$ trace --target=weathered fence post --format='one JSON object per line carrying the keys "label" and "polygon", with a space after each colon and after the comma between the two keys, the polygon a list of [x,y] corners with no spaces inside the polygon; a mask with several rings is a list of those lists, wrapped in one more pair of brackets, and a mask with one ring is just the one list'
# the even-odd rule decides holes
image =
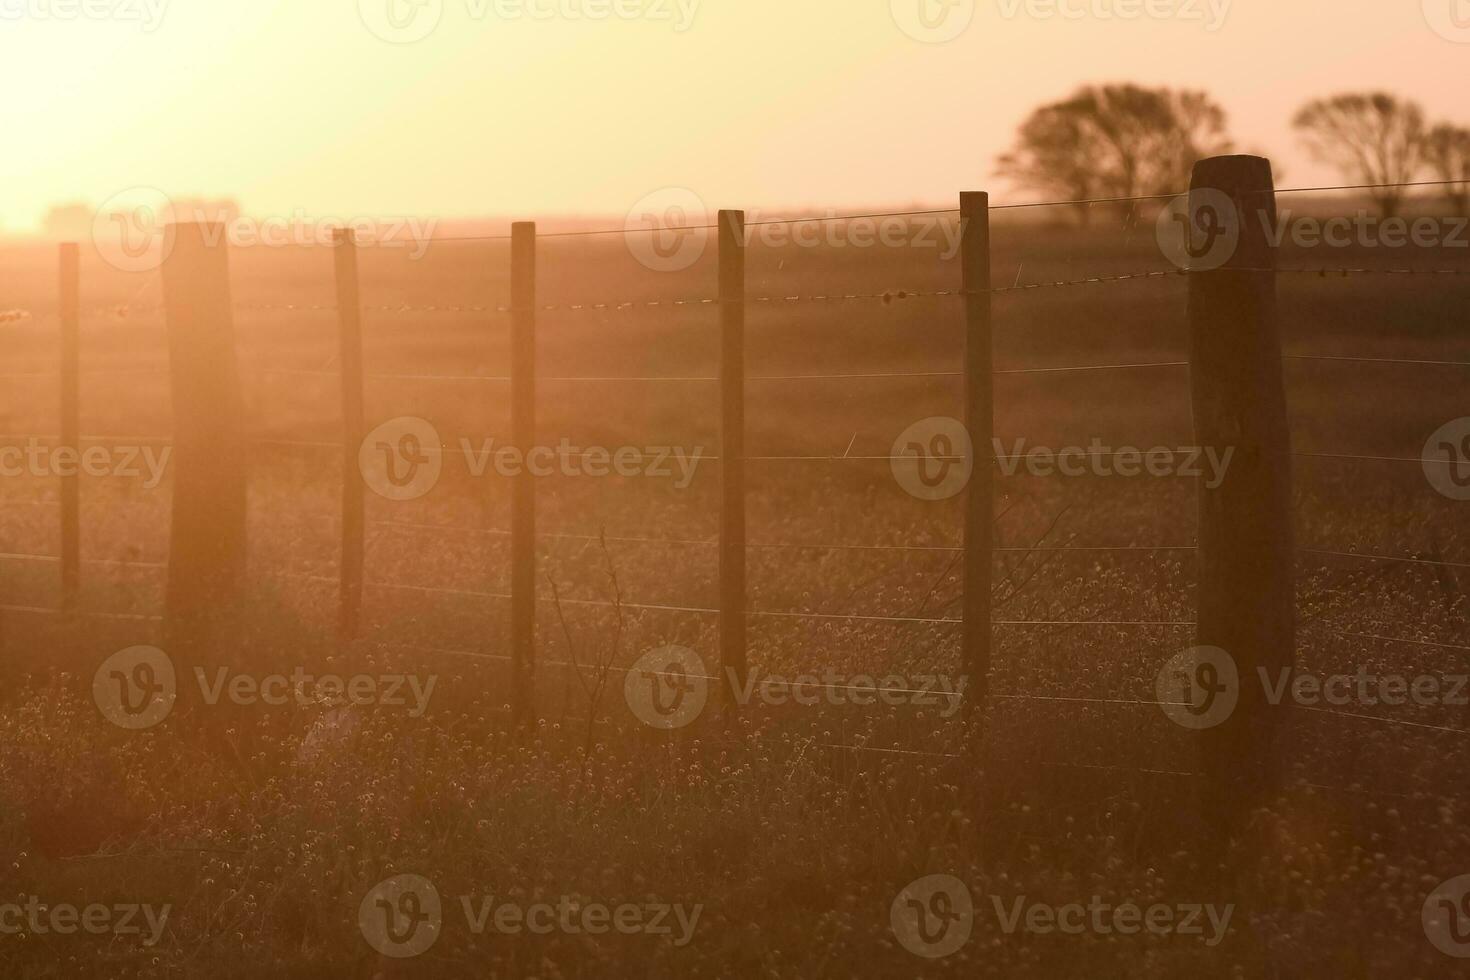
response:
{"label": "weathered fence post", "polygon": [[211,638],[212,626],[237,604],[246,558],[246,448],[242,428],[242,401],[234,340],[228,257],[224,228],[217,224],[181,223],[168,225],[162,283],[169,347],[173,418],[172,509],[166,603],[165,635],[171,648],[193,658]]}
{"label": "weathered fence post", "polygon": [[79,389],[79,335],[80,301],[79,247],[75,242],[60,245],[59,303],[60,341],[60,450],[71,454],[73,470],[60,476],[61,531],[61,607],[64,612],[73,613],[79,605],[80,580],[79,474],[80,470]]}
{"label": "weathered fence post", "polygon": [[737,691],[745,685],[747,675],[746,646],[746,547],[744,403],[745,393],[745,212],[722,209],[718,215],[718,286],[721,316],[720,388],[721,392],[721,489],[722,497],[719,557],[720,601],[720,666],[725,682],[723,707],[729,718],[738,705]]}
{"label": "weathered fence post", "polygon": [[992,639],[991,617],[994,529],[994,424],[990,233],[988,192],[966,192],[961,194],[962,287],[965,295],[964,397],[965,427],[971,441],[973,470],[965,495],[963,610],[963,666],[968,683],[965,707],[975,745],[982,739],[988,708]]}
{"label": "weathered fence post", "polygon": [[342,640],[350,641],[359,636],[364,574],[365,493],[359,464],[359,450],[364,437],[363,361],[361,327],[361,308],[355,235],[351,229],[337,229],[333,236],[336,295],[338,313],[343,437],[343,464],[342,533],[339,630]]}
{"label": "weathered fence post", "polygon": [[[524,466],[512,478],[511,557],[512,717],[513,726],[529,725],[535,717],[534,653],[535,649],[536,578],[536,525],[535,476]],[[512,225],[511,268],[511,440],[523,461],[536,443],[536,309],[536,223],[519,222]]]}
{"label": "weathered fence post", "polygon": [[[1273,676],[1294,661],[1295,608],[1290,446],[1276,301],[1276,256],[1270,233],[1277,218],[1270,161],[1254,156],[1223,156],[1198,162],[1191,185],[1189,219],[1196,235],[1190,255],[1210,254],[1190,273],[1188,309],[1193,415],[1198,446],[1230,460],[1218,487],[1200,486],[1197,615],[1197,644],[1225,650],[1236,668],[1238,701],[1227,719],[1201,732],[1205,814],[1222,845],[1241,827],[1240,818],[1276,783],[1275,732],[1279,713],[1267,700],[1259,669]],[[1194,682],[1219,685],[1220,679],[1200,675]],[[1238,243],[1230,249],[1230,236],[1238,231]]]}

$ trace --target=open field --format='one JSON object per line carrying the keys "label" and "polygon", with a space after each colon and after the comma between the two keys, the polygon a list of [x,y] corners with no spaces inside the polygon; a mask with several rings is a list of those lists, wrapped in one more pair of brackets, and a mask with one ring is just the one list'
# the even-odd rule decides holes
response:
{"label": "open field", "polygon": [[[15,476],[0,484],[0,671],[0,897],[39,893],[83,904],[125,894],[175,906],[159,944],[0,935],[4,976],[383,976],[932,977],[1433,976],[1458,968],[1425,940],[1419,909],[1436,883],[1470,871],[1465,787],[1470,708],[1377,708],[1394,722],[1293,711],[1284,738],[1289,786],[1225,870],[1201,858],[1194,739],[1150,703],[1158,669],[1192,639],[1187,624],[1194,616],[1194,479],[1000,475],[1002,548],[1107,549],[1001,553],[995,614],[998,624],[988,769],[982,776],[961,761],[958,724],[931,707],[753,705],[731,732],[706,719],[672,735],[641,727],[625,707],[621,673],[599,690],[589,660],[626,668],[646,650],[678,643],[716,664],[715,618],[699,611],[543,605],[539,612],[538,737],[522,744],[505,736],[508,557],[509,496],[501,483],[451,468],[428,497],[399,505],[370,496],[365,640],[334,646],[341,450],[299,445],[336,439],[335,313],[327,249],[232,252],[234,299],[251,434],[249,613],[220,662],[433,674],[440,693],[420,719],[388,708],[332,716],[341,735],[305,758],[300,747],[326,711],[234,708],[202,739],[185,711],[149,733],[126,733],[101,718],[89,695],[93,671],[114,650],[159,639],[171,482],[83,481],[84,609],[137,620],[53,617],[58,585],[57,554],[56,481]],[[1419,457],[1430,432],[1470,412],[1466,366],[1288,360],[1284,366],[1294,440],[1300,666],[1323,672],[1466,673],[1470,569],[1325,556],[1322,550],[1470,563],[1469,505],[1436,494],[1417,463],[1310,456]],[[750,663],[769,673],[956,674],[958,615],[958,502],[923,503],[906,494],[883,460],[751,460],[749,598],[753,611],[927,621],[752,616]],[[748,360],[748,394],[750,457],[884,456],[911,422],[960,412],[959,377],[810,379],[812,375],[957,372],[962,323],[957,297],[910,296],[959,286],[940,248],[750,248]],[[1000,293],[995,299],[997,369],[1154,364],[1118,370],[999,375],[996,432],[1040,446],[1186,446],[1192,442],[1183,275]],[[422,258],[362,251],[367,363],[368,381],[368,425],[406,414],[428,418],[447,440],[508,437],[508,404],[507,373],[507,317],[465,309],[508,302],[506,242],[438,243]],[[699,306],[541,313],[537,370],[539,387],[542,441],[718,449],[716,309]],[[543,595],[699,610],[717,606],[718,460],[701,465],[687,489],[654,478],[550,478],[538,488],[543,532],[540,560]],[[1324,276],[1282,274],[1281,317],[1288,354],[1470,362],[1470,276]],[[82,432],[167,438],[171,426],[157,278],[118,274],[84,257]],[[56,432],[54,250],[0,248],[0,308],[31,313],[6,327],[0,430],[8,439]],[[997,217],[994,274],[998,286],[1170,270],[1147,222],[1089,229]],[[459,895],[703,904],[694,939],[471,934],[459,914]],[[556,305],[703,298],[716,292],[711,256],[681,274],[649,273],[612,237],[543,240],[539,302]],[[1216,946],[1193,938],[1003,933],[989,896],[1038,900],[1234,904],[1230,933]],[[408,871],[431,878],[445,897],[446,928],[431,952],[403,963],[380,960],[358,935],[358,903],[375,882]],[[959,876],[977,897],[976,939],[955,955],[929,963],[895,941],[888,910],[905,884],[935,872]],[[1283,268],[1470,269],[1464,249],[1284,249]]]}

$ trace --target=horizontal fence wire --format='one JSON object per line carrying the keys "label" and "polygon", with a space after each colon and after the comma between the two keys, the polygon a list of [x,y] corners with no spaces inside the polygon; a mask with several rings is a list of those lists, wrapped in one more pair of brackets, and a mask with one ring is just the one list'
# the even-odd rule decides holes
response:
{"label": "horizontal fence wire", "polygon": [[[747,550],[814,550],[933,553],[957,554],[963,552],[963,547],[955,545],[889,545],[812,542],[751,542],[746,544]],[[719,538],[668,538],[664,537],[601,535],[586,533],[547,533],[536,534],[539,540],[567,540],[591,543],[605,540],[610,543],[624,543],[686,547],[718,547]],[[1128,552],[1196,551],[1197,545],[1130,546],[1006,547],[991,549],[998,553],[1093,553]],[[475,534],[508,537],[511,532],[503,530],[439,524],[391,521],[374,521],[370,526],[409,530],[425,530],[457,534]]]}
{"label": "horizontal fence wire", "polygon": [[[772,679],[754,682],[753,687],[765,690],[797,687],[834,692],[860,692],[878,695],[888,694],[933,695],[958,701],[964,698],[963,692],[874,685],[828,684],[806,679],[795,680]],[[375,647],[386,650],[408,649],[443,655],[464,657],[512,664],[513,658],[509,655],[381,641],[368,641]],[[588,672],[627,675],[635,672],[635,668],[624,667],[609,663],[537,659],[537,666]],[[719,682],[726,679],[717,675],[685,671],[658,671],[636,668],[636,672],[651,677],[683,678]]]}
{"label": "horizontal fence wire", "polygon": [[[954,618],[826,613],[805,611],[747,610],[744,615],[754,618],[843,621],[920,625],[963,626],[963,620]],[[721,612],[717,607],[645,603],[623,601],[559,598],[552,596],[536,596],[537,603],[597,608],[684,613],[717,617]],[[1179,628],[1195,626],[1194,621],[1114,620],[993,620],[991,625],[999,627],[1154,627]],[[511,596],[507,593],[383,582],[367,582],[364,587],[370,589],[413,592],[510,602]],[[278,577],[330,585],[337,585],[339,580],[334,577],[286,573],[278,573]]]}
{"label": "horizontal fence wire", "polygon": [[1311,628],[1315,628],[1341,636],[1379,641],[1422,646],[1434,648],[1470,652],[1470,645],[1450,643],[1353,631],[1332,627],[1319,623],[1312,622],[1302,624]]}
{"label": "horizontal fence wire", "polygon": [[1356,461],[1406,463],[1441,466],[1459,466],[1466,464],[1462,461],[1451,459],[1443,459],[1338,453],[1293,451],[1290,455],[1297,458]]}
{"label": "horizontal fence wire", "polygon": [[[793,216],[745,222],[745,227],[750,227],[874,219],[892,217],[914,217],[959,214],[958,208],[937,208],[820,216]],[[1188,195],[1188,190],[1152,194],[1116,197],[993,204],[988,206],[990,210],[1010,210],[1059,207],[1075,207],[1170,200]],[[1368,184],[1302,187],[1255,192],[1281,194],[1360,191],[1399,188],[1455,186],[1470,183],[1468,179],[1402,182],[1387,184]],[[538,233],[537,238],[565,238],[648,233],[647,229],[626,227],[619,228],[588,229]],[[428,242],[457,242],[510,241],[510,234],[433,237]],[[678,231],[714,231],[719,228],[716,224],[678,225]]]}
{"label": "horizontal fence wire", "polygon": [[136,622],[163,622],[163,617],[158,615],[130,614],[84,610],[71,611],[55,608],[28,605],[0,604],[0,613],[28,614],[62,618],[73,617],[89,619]]}
{"label": "horizontal fence wire", "polygon": [[[154,570],[167,568],[167,562],[150,562],[115,559],[84,558],[79,559],[80,564],[107,567],[133,567]],[[20,561],[51,564],[60,563],[62,560],[60,556],[24,553],[0,553],[0,561]]]}
{"label": "horizontal fence wire", "polygon": [[1470,361],[1436,360],[1351,356],[1295,354],[1284,354],[1282,359],[1291,360],[1366,363],[1424,366],[1470,367]]}
{"label": "horizontal fence wire", "polygon": [[[790,304],[828,304],[850,302],[878,302],[886,305],[908,300],[956,298],[1184,277],[1204,271],[1175,268],[1031,283],[1017,283],[980,290],[948,289],[935,290],[895,289],[872,293],[834,293],[746,296],[726,300],[716,297],[670,298],[535,305],[532,310],[539,313],[620,312],[692,307],[716,307],[728,302],[761,305]],[[1229,271],[1350,278],[1368,276],[1406,277],[1423,276],[1470,276],[1470,268],[1404,269],[1380,269],[1345,267],[1298,268],[1283,267],[1234,269]],[[500,304],[423,305],[395,304],[359,306],[362,313],[407,314],[484,314],[509,315],[515,312],[511,306]],[[232,309],[244,313],[272,312],[285,313],[310,312],[336,312],[338,307],[328,304],[237,304]],[[92,311],[91,316],[125,316],[133,314],[162,312],[161,306],[123,307]]]}
{"label": "horizontal fence wire", "polygon": [[[825,543],[778,543],[753,542],[745,544],[748,550],[843,551],[888,553],[961,554],[965,549],[961,546],[888,545]],[[1123,546],[999,547],[990,550],[1000,554],[1065,554],[1198,552],[1198,545],[1129,545]],[[718,538],[695,539],[559,533],[536,534],[538,540],[690,547],[719,547]],[[1298,548],[1298,553],[1365,561],[1399,563],[1470,570],[1470,563],[1308,548]],[[372,521],[373,527],[438,531],[458,534],[476,534],[509,537],[509,531],[459,526]],[[84,565],[160,570],[168,568],[167,561],[85,558],[79,560]],[[35,553],[0,553],[0,561],[21,561],[53,564],[62,561],[60,556]],[[59,505],[59,500],[17,502],[29,505]]]}
{"label": "horizontal fence wire", "polygon": [[1470,569],[1470,563],[1421,558],[1380,555],[1309,548],[1298,548],[1298,553],[1329,557],[1334,557],[1370,561],[1400,563],[1438,567]]}
{"label": "horizontal fence wire", "polygon": [[1189,707],[1189,702],[1167,702],[1155,700],[1115,698],[1104,698],[1049,695],[1019,694],[989,694],[989,698],[997,700],[1015,700],[1043,702],[1143,706],[1170,707]]}
{"label": "horizontal fence wire", "polygon": [[1464,735],[1470,735],[1470,730],[1410,721],[1383,716],[1343,711],[1300,704],[1292,702],[1290,707],[1296,710],[1346,719],[1373,722],[1399,727],[1412,728]]}

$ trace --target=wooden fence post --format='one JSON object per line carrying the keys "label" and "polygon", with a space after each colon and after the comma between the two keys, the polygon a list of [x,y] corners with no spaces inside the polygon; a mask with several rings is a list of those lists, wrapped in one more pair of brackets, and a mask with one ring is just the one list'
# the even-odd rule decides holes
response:
{"label": "wooden fence post", "polygon": [[60,449],[71,453],[76,469],[60,477],[61,531],[61,607],[65,613],[73,613],[79,606],[80,573],[79,480],[80,465],[79,394],[79,330],[80,306],[79,247],[75,242],[60,245],[59,303],[60,346]]}
{"label": "wooden fence post", "polygon": [[161,276],[169,346],[173,426],[173,491],[166,603],[165,635],[171,648],[192,659],[213,636],[214,628],[237,603],[246,560],[246,448],[242,427],[242,404],[234,335],[225,228],[215,223],[179,223],[166,226],[167,242]]}
{"label": "wooden fence post", "polygon": [[343,482],[339,633],[343,641],[350,641],[359,636],[364,574],[365,493],[359,463],[359,450],[365,436],[364,425],[363,362],[361,327],[361,307],[355,235],[351,229],[337,229],[334,233],[334,265],[338,314],[343,436]]}
{"label": "wooden fence post", "polygon": [[965,376],[964,397],[965,427],[971,441],[973,470],[965,494],[964,549],[963,665],[968,684],[965,705],[974,745],[982,738],[988,709],[992,640],[992,594],[995,472],[990,232],[988,192],[966,192],[961,194],[962,287],[965,294],[966,325],[964,354]]}
{"label": "wooden fence post", "polygon": [[721,670],[725,680],[724,710],[729,718],[738,706],[737,691],[745,686],[747,675],[746,648],[746,533],[744,408],[745,390],[745,212],[722,209],[718,215],[718,285],[721,315],[721,356],[720,360],[722,500],[719,557],[720,603],[719,625]]}
{"label": "wooden fence post", "polygon": [[1267,701],[1258,668],[1272,675],[1294,661],[1295,611],[1290,444],[1276,303],[1276,255],[1270,233],[1277,218],[1270,161],[1254,156],[1223,156],[1198,162],[1192,177],[1190,220],[1196,209],[1227,212],[1198,223],[1211,232],[1238,230],[1238,243],[1221,265],[1216,255],[1190,274],[1188,308],[1193,414],[1198,446],[1218,454],[1233,452],[1218,488],[1200,485],[1197,644],[1221,648],[1232,658],[1237,672],[1238,702],[1226,720],[1201,732],[1202,765],[1206,774],[1205,816],[1221,844],[1242,826],[1240,819],[1276,783],[1275,732],[1279,712]]}
{"label": "wooden fence post", "polygon": [[[512,720],[515,727],[530,725],[535,716],[534,668],[536,605],[536,524],[535,477],[525,465],[512,479],[511,556]],[[512,225],[511,272],[512,337],[511,342],[511,439],[523,461],[536,443],[536,223],[519,222]]]}

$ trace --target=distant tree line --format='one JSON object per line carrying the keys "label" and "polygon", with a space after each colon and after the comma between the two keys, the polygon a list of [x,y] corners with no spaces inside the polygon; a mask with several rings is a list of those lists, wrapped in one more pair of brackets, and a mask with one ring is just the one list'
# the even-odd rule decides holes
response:
{"label": "distant tree line", "polygon": [[[999,159],[998,173],[1023,186],[1062,200],[1093,201],[1174,194],[1188,188],[1192,166],[1201,158],[1233,152],[1225,111],[1204,92],[1122,84],[1086,85],[1068,98],[1036,109],[1021,126],[1015,147]],[[1424,110],[1412,101],[1377,92],[1341,94],[1307,103],[1294,117],[1293,124],[1314,158],[1332,166],[1353,185],[1396,185],[1424,178],[1448,181],[1470,181],[1470,130],[1450,123],[1427,124]],[[1403,187],[1376,186],[1369,194],[1384,217],[1397,214],[1407,193]],[[1444,194],[1457,215],[1470,210],[1470,183],[1447,184]],[[1094,210],[1084,206],[1077,211],[1085,224]]]}

